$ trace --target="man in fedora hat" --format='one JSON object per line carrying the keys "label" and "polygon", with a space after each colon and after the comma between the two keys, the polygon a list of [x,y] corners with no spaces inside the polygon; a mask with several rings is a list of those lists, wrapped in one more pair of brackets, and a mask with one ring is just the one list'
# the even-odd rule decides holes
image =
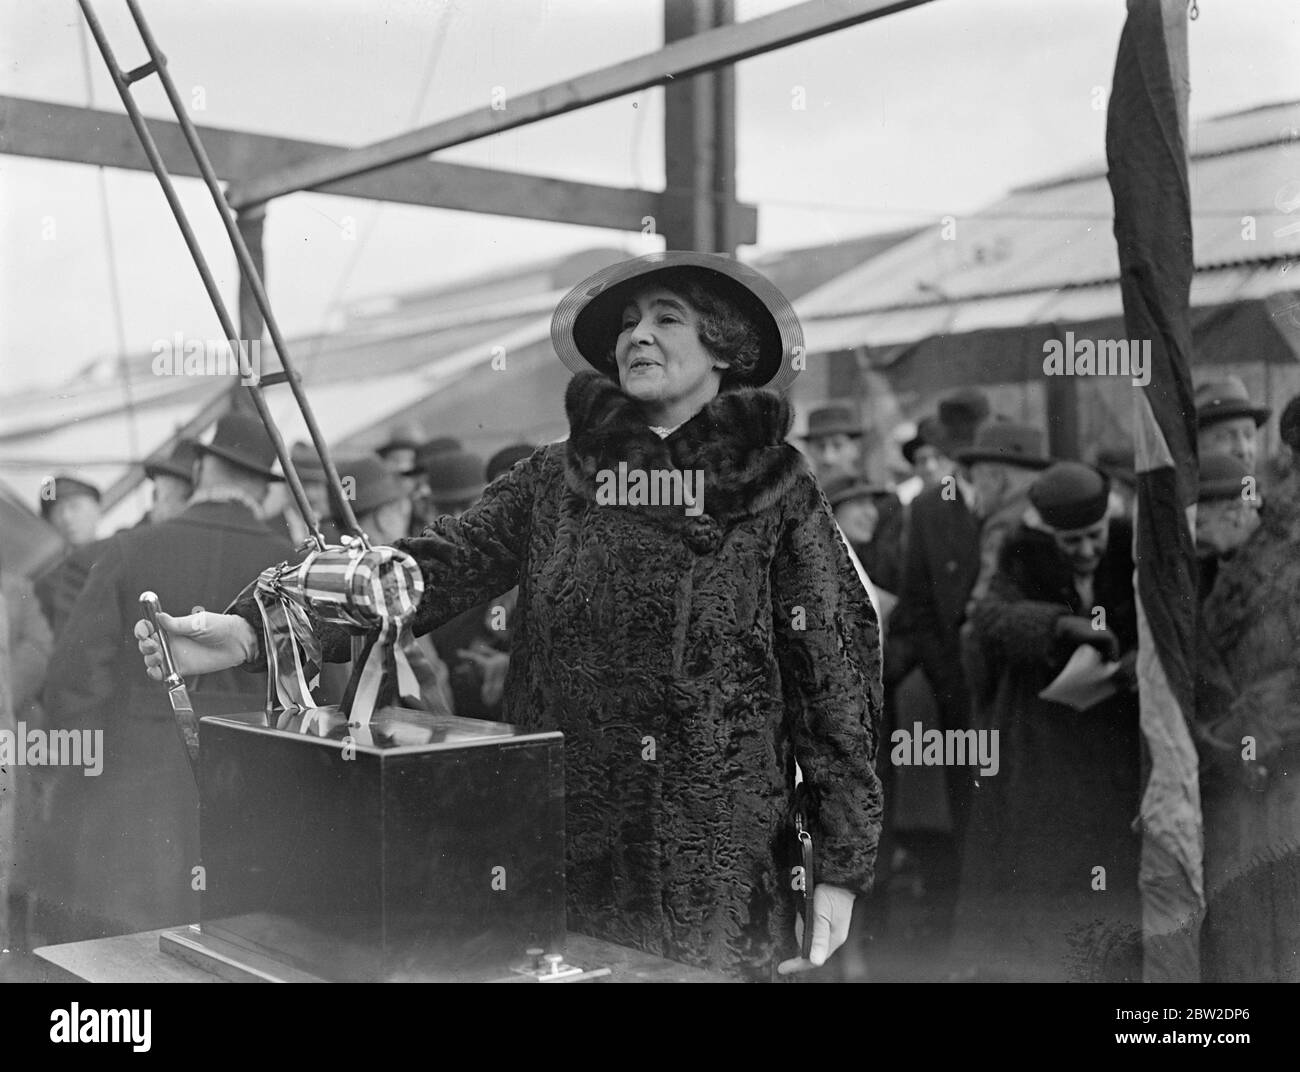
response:
{"label": "man in fedora hat", "polygon": [[158,523],[169,520],[182,512],[194,490],[194,468],[199,456],[198,445],[194,440],[181,438],[166,458],[146,462],[144,466],[145,475],[153,484],[152,502],[146,518],[148,523]]}
{"label": "man in fedora hat", "polygon": [[400,474],[408,474],[415,470],[417,463],[417,453],[421,448],[424,438],[422,431],[415,422],[406,422],[390,427],[386,440],[375,449],[375,454],[382,459],[392,472]]}
{"label": "man in fedora hat", "polygon": [[[986,596],[973,606],[970,622],[975,651],[993,685],[991,700],[981,709],[980,730],[998,734],[1000,770],[975,782],[957,914],[955,957],[982,978],[1024,981],[1132,981],[1140,979],[1140,903],[1137,883],[1140,840],[1130,827],[1140,796],[1140,748],[1135,671],[1137,632],[1130,522],[1109,518],[1109,479],[1096,469],[1076,462],[1060,462],[1038,473],[1027,494],[1037,517],[1016,527],[1002,544],[998,567]],[[1114,692],[1081,711],[1040,696],[1082,646],[1095,649],[1103,661],[1117,661]]]}
{"label": "man in fedora hat", "polygon": [[1202,382],[1195,390],[1198,450],[1201,457],[1217,454],[1229,454],[1241,460],[1253,476],[1256,466],[1258,429],[1272,413],[1269,407],[1254,405],[1242,380],[1234,375]]}
{"label": "man in fedora hat", "polygon": [[982,427],[971,446],[958,451],[957,460],[967,468],[976,491],[980,520],[980,568],[971,593],[972,601],[982,598],[995,571],[1001,545],[1006,536],[1018,526],[1029,507],[1029,490],[1039,474],[1052,463],[1046,453],[1043,433],[1033,426],[1014,421],[996,421]]}
{"label": "man in fedora hat", "polygon": [[[163,609],[187,613],[198,606],[219,614],[262,569],[288,559],[292,547],[263,523],[259,511],[273,474],[274,448],[258,418],[230,413],[219,419],[211,442],[198,445],[197,488],[183,511],[172,519],[112,536],[74,605],[52,657],[45,695],[46,717],[52,728],[103,730],[103,773],[92,779],[75,770],[57,786],[55,807],[61,829],[54,850],[66,853],[60,881],[42,891],[61,911],[65,938],[143,930],[195,920],[199,909],[191,870],[198,865],[197,788],[166,695],[141,674],[130,630],[140,615],[139,595],[149,589],[158,594]],[[196,715],[260,709],[265,701],[265,679],[231,671],[207,676],[191,694]]]}
{"label": "man in fedora hat", "polygon": [[804,436],[807,451],[819,480],[824,486],[833,478],[839,476],[858,478],[862,473],[862,442],[864,431],[861,421],[854,409],[846,404],[834,403],[810,410],[807,429]]}
{"label": "man in fedora hat", "polygon": [[[952,475],[956,464],[945,452],[945,438],[942,425],[937,416],[932,415],[922,418],[917,424],[915,434],[901,445],[900,451],[913,473],[908,483],[914,483],[916,489],[908,495],[905,501],[909,502],[921,493],[939,485],[945,476]],[[899,494],[903,499],[903,490],[900,485]]]}

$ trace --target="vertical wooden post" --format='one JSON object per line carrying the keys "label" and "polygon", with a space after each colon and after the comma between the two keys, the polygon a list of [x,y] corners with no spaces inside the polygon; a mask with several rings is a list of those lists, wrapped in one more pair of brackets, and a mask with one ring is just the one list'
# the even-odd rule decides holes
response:
{"label": "vertical wooden post", "polygon": [[[668,248],[735,254],[736,230],[730,207],[735,195],[735,102],[734,69],[730,65],[668,85],[665,90],[665,168],[667,192],[657,230],[664,236]],[[733,21],[735,0],[664,0],[664,36],[666,44]]]}

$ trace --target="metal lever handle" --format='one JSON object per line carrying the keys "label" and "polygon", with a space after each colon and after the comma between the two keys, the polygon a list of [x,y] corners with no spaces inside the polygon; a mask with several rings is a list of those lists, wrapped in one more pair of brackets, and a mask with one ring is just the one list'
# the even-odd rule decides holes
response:
{"label": "metal lever handle", "polygon": [[151,591],[145,591],[140,595],[139,600],[155,632],[162,656],[165,683],[169,688],[184,683],[177,671],[166,635],[158,619],[161,609],[157,595]]}

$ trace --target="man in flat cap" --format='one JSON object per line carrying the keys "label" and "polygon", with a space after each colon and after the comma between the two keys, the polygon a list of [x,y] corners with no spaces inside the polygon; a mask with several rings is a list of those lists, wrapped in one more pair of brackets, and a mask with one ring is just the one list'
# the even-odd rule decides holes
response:
{"label": "man in flat cap", "polygon": [[[230,413],[218,420],[211,442],[198,445],[196,491],[182,512],[166,522],[122,531],[111,538],[74,605],[52,657],[44,700],[47,721],[55,729],[103,731],[103,773],[93,778],[72,770],[56,787],[55,875],[39,893],[60,914],[63,940],[143,930],[194,921],[199,910],[192,869],[198,865],[197,789],[166,695],[143,675],[131,632],[141,613],[139,594],[152,589],[167,612],[187,614],[199,606],[218,613],[237,597],[251,576],[290,557],[291,546],[268,529],[259,516],[268,485],[273,479],[274,448],[258,418]],[[259,710],[265,703],[265,679],[235,670],[206,676],[191,695],[196,715]]]}
{"label": "man in flat cap", "polygon": [[[958,911],[958,957],[984,977],[1037,981],[1140,980],[1140,905],[1137,883],[1140,842],[1130,825],[1139,805],[1140,751],[1134,669],[1137,639],[1130,523],[1108,517],[1109,479],[1097,470],[1076,462],[1061,462],[1040,473],[1029,494],[1038,519],[1020,525],[1002,544],[998,567],[986,596],[972,608],[972,634],[996,687],[980,730],[998,733],[1000,770],[976,780]],[[1092,648],[1104,663],[1120,663],[1110,674],[1115,692],[1081,710],[1040,697],[1080,648]]]}
{"label": "man in flat cap", "polygon": [[1270,407],[1254,405],[1242,380],[1234,375],[1204,382],[1195,389],[1198,453],[1201,458],[1216,454],[1229,454],[1239,459],[1253,476],[1256,467],[1258,430],[1272,413]]}

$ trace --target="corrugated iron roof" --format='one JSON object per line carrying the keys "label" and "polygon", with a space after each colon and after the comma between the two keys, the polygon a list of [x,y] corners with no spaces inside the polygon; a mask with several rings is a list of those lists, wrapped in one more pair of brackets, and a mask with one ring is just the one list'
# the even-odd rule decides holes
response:
{"label": "corrugated iron roof", "polygon": [[[1104,171],[1095,166],[1016,190],[1000,201],[967,217],[948,217],[795,302],[806,327],[811,351],[909,341],[936,331],[961,331],[967,319],[988,326],[1002,316],[1001,325],[1070,318],[1074,305],[1088,304],[1090,316],[1119,314],[1118,287],[1083,296],[1075,290],[1118,282],[1118,259],[1112,230],[1113,204]],[[1190,181],[1192,190],[1194,255],[1199,274],[1210,273],[1215,277],[1193,288],[1193,303],[1236,291],[1256,297],[1297,287],[1285,267],[1300,254],[1300,104],[1291,101],[1205,121],[1193,127]]]}

